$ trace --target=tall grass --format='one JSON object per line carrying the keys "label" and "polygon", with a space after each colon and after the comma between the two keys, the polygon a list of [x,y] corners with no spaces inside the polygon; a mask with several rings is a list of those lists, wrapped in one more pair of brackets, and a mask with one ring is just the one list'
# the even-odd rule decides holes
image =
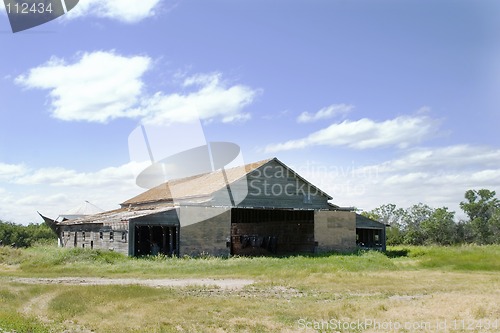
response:
{"label": "tall grass", "polygon": [[343,272],[394,271],[413,267],[418,268],[463,271],[500,271],[500,246],[418,247],[390,247],[386,254],[374,251],[361,251],[350,254],[301,255],[285,257],[232,257],[228,258],[207,256],[199,258],[184,257],[178,258],[170,258],[162,256],[141,258],[132,258],[115,252],[77,248],[65,249],[52,246],[41,246],[28,249],[15,249],[8,247],[0,247],[0,264],[11,269],[0,269],[0,275],[39,276],[51,277],[58,276],[138,277],[147,278],[170,277],[221,277],[266,279],[270,276],[279,279],[292,275],[299,279],[317,275]]}
{"label": "tall grass", "polygon": [[[334,272],[353,272],[387,270],[393,270],[398,269],[385,254],[377,252],[358,252],[351,254],[332,254],[315,256],[265,257],[232,257],[228,258],[207,256],[199,258],[184,257],[178,258],[169,258],[164,256],[140,258],[131,258],[114,252],[76,248],[72,249],[66,249],[45,246],[24,250],[4,249],[5,255],[0,256],[0,263],[20,265],[15,274],[21,275],[54,276],[103,276],[126,277],[139,276],[144,278],[165,277],[202,277],[265,278],[272,276],[279,278],[291,275],[299,277],[306,277],[312,274],[326,274]],[[10,259],[9,252],[16,259]]]}
{"label": "tall grass", "polygon": [[419,267],[426,268],[431,268],[444,270],[467,271],[500,271],[500,246],[496,245],[486,245],[482,246],[472,245],[464,245],[462,246],[452,246],[448,247],[438,246],[433,246],[423,247],[425,246],[407,248],[409,258],[419,261]]}

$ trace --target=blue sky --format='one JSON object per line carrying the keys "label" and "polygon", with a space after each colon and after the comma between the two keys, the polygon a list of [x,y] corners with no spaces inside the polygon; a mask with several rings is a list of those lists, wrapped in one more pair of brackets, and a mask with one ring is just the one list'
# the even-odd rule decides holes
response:
{"label": "blue sky", "polygon": [[[55,217],[87,200],[104,209],[112,209],[143,190],[135,185],[135,177],[145,166],[129,156],[128,137],[139,123],[163,124],[199,117],[207,141],[227,141],[239,144],[245,163],[276,156],[332,196],[335,204],[369,210],[388,202],[403,207],[422,202],[435,207],[446,206],[462,215],[458,206],[467,188],[500,190],[500,111],[500,5],[499,1],[394,0],[320,1],[242,0],[236,1],[82,0],[65,16],[24,32],[13,34],[3,7],[0,11],[0,99],[0,219],[21,223],[40,222],[36,211]],[[185,137],[171,138],[173,148],[196,134],[187,132]]]}

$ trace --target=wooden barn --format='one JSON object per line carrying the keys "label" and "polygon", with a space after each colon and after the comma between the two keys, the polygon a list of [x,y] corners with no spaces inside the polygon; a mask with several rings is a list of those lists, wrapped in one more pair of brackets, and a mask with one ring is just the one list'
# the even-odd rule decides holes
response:
{"label": "wooden barn", "polygon": [[44,218],[57,231],[61,246],[112,250],[135,256],[163,254],[168,255],[284,255],[302,253],[314,253],[330,251],[351,251],[361,244],[365,247],[385,249],[385,225],[362,217],[354,212],[329,203],[332,197],[304,179],[277,158],[273,158],[239,167],[221,170],[166,182],[122,203],[120,209],[58,222]]}

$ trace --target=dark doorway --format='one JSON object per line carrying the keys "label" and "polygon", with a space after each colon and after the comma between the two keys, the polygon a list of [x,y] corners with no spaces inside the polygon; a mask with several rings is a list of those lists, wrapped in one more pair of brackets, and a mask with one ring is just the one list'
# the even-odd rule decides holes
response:
{"label": "dark doorway", "polygon": [[356,242],[357,246],[361,248],[374,249],[383,249],[384,245],[383,229],[372,229],[356,228]]}
{"label": "dark doorway", "polygon": [[169,256],[178,255],[179,253],[179,229],[177,226],[163,225],[135,225],[135,239],[134,256],[156,255],[161,254]]}
{"label": "dark doorway", "polygon": [[257,209],[246,209],[236,208],[231,210],[231,254],[236,255],[281,255],[303,253],[311,253],[315,251],[314,230],[314,212],[307,210],[279,210]]}

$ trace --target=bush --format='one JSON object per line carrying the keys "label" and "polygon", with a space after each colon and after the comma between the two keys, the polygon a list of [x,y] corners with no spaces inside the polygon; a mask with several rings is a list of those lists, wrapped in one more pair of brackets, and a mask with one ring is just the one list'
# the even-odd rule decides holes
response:
{"label": "bush", "polygon": [[3,246],[24,247],[29,247],[38,242],[54,242],[58,239],[56,235],[45,223],[39,224],[20,225],[9,222],[0,221],[0,242]]}

